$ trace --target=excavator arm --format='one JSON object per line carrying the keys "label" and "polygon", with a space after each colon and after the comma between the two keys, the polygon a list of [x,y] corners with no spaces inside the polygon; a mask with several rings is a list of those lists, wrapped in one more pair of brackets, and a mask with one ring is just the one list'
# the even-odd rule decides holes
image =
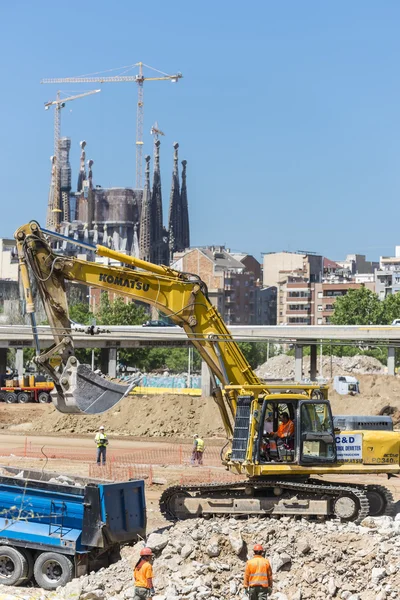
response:
{"label": "excavator arm", "polygon": [[[37,350],[39,348],[29,271],[33,276],[43,302],[55,343],[50,349],[38,355],[35,361],[53,378],[55,385],[54,401],[58,410],[68,413],[97,414],[109,410],[130,391],[129,387],[114,383],[94,373],[85,365],[80,365],[75,356],[66,292],[65,281],[73,281],[115,292],[155,307],[184,329],[188,337],[208,365],[214,377],[214,397],[219,408],[228,438],[232,438],[237,395],[248,386],[262,385],[261,381],[255,374],[215,308],[209,300],[206,286],[198,276],[178,271],[165,266],[157,265],[122,254],[100,245],[94,246],[78,243],[91,249],[97,256],[120,262],[126,266],[110,266],[97,262],[91,262],[57,254],[51,247],[47,236],[64,237],[59,234],[41,229],[37,222],[32,221],[16,230],[15,235],[26,302],[26,308],[31,317]],[[56,353],[61,357],[61,365],[56,369],[51,366],[50,360]],[[240,389],[224,389],[233,385]],[[70,243],[74,243],[69,238],[65,238]]]}

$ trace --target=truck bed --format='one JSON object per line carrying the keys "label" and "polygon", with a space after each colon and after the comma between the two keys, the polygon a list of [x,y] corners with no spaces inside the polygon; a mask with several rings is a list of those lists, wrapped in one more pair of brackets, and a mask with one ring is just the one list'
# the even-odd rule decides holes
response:
{"label": "truck bed", "polygon": [[[88,480],[78,482],[82,487],[53,482],[59,474],[52,473],[50,477],[36,474],[29,472],[30,479],[4,475],[0,476],[0,543],[39,549],[56,550],[65,554],[72,554],[110,547],[116,544],[132,542],[145,535],[146,521],[146,512],[143,481],[113,482]],[[40,476],[44,479],[34,478]]]}

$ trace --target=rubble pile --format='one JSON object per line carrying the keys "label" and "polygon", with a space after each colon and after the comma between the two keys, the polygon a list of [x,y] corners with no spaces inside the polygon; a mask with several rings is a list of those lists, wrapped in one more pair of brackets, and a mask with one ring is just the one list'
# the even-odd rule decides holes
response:
{"label": "rubble pile", "polygon": [[[156,600],[233,600],[245,597],[242,585],[245,562],[251,556],[253,543],[263,543],[271,562],[274,575],[274,586],[271,600],[335,599],[348,600],[380,600],[400,598],[400,514],[394,520],[390,517],[366,518],[361,525],[343,524],[334,521],[322,522],[295,520],[285,517],[279,520],[251,518],[247,520],[223,519],[200,519],[180,522],[169,529],[150,534],[146,542],[153,550],[156,556],[154,563]],[[124,558],[110,567],[73,581],[65,587],[47,596],[47,598],[69,600],[124,600],[134,597],[132,569],[145,542],[124,550]]]}
{"label": "rubble pile", "polygon": [[[332,377],[339,375],[370,374],[385,374],[385,368],[380,361],[373,357],[362,355],[358,355],[350,357],[323,356],[322,361],[322,372],[317,375],[330,379],[332,369]],[[281,380],[289,380],[294,378],[294,357],[282,354],[273,357],[256,370],[257,375],[263,379],[268,380],[278,379]],[[310,357],[306,355],[303,359],[303,376],[308,377],[310,373]],[[318,355],[317,364],[317,369],[320,370],[320,358]]]}

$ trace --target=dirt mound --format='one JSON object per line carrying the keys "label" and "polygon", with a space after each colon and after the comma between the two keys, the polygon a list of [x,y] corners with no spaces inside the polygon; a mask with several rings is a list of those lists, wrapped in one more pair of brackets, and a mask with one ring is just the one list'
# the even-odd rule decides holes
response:
{"label": "dirt mound", "polygon": [[[371,374],[385,374],[385,368],[376,358],[363,355],[357,355],[353,357],[322,356],[322,373],[319,372],[321,363],[319,356],[317,362],[317,375],[321,377],[330,378],[338,375]],[[268,380],[280,379],[283,380],[290,380],[294,378],[294,370],[295,360],[293,356],[282,354],[271,358],[257,369],[256,374],[263,379]],[[303,360],[303,377],[309,377],[310,373],[310,357],[306,356]]]}
{"label": "dirt mound", "polygon": [[49,405],[48,410],[32,423],[30,431],[39,432],[68,432],[78,434],[93,433],[102,423],[109,434],[136,436],[163,437],[177,437],[187,438],[200,431],[204,437],[222,436],[224,431],[214,399],[174,395],[164,396],[133,396],[125,398],[112,410],[101,415],[93,416],[77,416],[58,413],[54,407]]}

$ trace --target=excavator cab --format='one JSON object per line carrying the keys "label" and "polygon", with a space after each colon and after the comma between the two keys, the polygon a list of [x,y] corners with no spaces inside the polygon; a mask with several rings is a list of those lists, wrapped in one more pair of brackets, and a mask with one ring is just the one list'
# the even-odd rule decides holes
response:
{"label": "excavator cab", "polygon": [[[328,401],[318,400],[305,400],[301,395],[298,399],[288,400],[284,397],[275,397],[273,401],[269,399],[264,400],[260,416],[260,424],[255,449],[255,460],[260,463],[277,462],[296,463],[302,465],[316,465],[336,462],[336,450],[334,432],[333,419]],[[279,424],[284,422],[293,423],[288,431],[280,430]]]}
{"label": "excavator cab", "polygon": [[316,386],[294,386],[290,389],[284,390],[282,385],[271,385],[266,392],[255,398],[251,396],[239,396],[232,448],[232,460],[242,462],[249,460],[255,464],[269,465],[277,463],[296,464],[305,466],[337,463],[333,418],[329,402],[324,396],[325,390],[320,391]]}

